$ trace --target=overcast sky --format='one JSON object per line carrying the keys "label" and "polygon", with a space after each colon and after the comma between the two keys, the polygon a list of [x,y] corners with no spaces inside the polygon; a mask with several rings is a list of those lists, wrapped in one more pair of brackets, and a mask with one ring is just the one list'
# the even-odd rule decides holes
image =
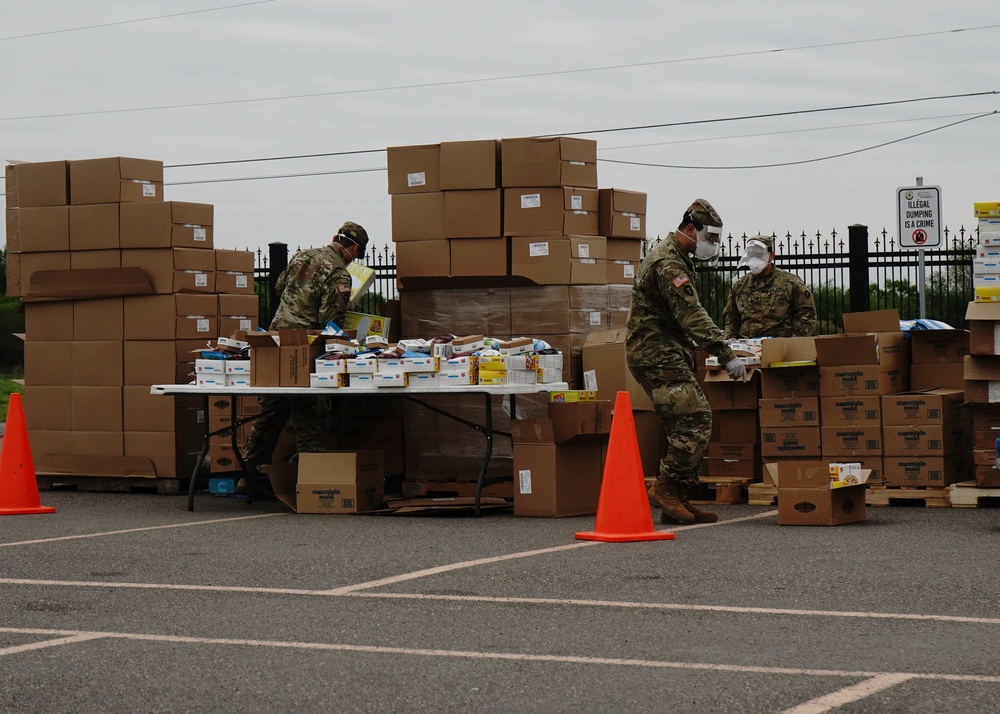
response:
{"label": "overcast sky", "polygon": [[[357,155],[165,169],[165,199],[214,203],[217,248],[258,248],[279,240],[294,247],[324,244],[344,219],[360,222],[379,245],[390,241],[390,208],[385,170],[385,146],[597,131],[599,184],[647,192],[649,235],[671,231],[691,199],[702,195],[714,204],[732,234],[844,232],[854,222],[896,233],[896,187],[913,185],[917,176],[942,188],[944,223],[951,229],[974,226],[973,202],[1000,200],[1000,96],[1000,11],[997,0],[896,0],[671,2],[662,0],[461,2],[377,0],[276,0],[253,3],[213,0],[0,0],[0,158],[36,161],[117,156],[152,158],[169,165],[371,150]],[[826,108],[977,93],[982,95],[833,111]],[[205,183],[186,182],[322,172],[328,175]],[[610,130],[680,122],[688,125],[617,131]],[[786,116],[722,121],[752,115],[795,112]],[[611,160],[688,167],[639,166]],[[770,168],[731,168],[795,162]]]}

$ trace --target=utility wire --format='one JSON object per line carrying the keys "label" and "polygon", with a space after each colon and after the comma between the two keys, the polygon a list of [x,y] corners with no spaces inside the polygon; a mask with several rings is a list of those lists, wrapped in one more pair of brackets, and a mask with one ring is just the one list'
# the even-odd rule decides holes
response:
{"label": "utility wire", "polygon": [[385,152],[384,148],[380,149],[375,149],[307,154],[257,158],[190,163],[182,164],[164,165],[164,168],[172,168],[193,167],[235,164],[270,161],[289,160],[338,156],[356,155],[372,153],[380,153]]}
{"label": "utility wire", "polygon": [[996,115],[998,110],[985,113],[963,119],[904,137],[863,148],[826,156],[787,162],[751,165],[715,166],[703,166],[677,165],[606,159],[600,159],[606,163],[610,163],[665,168],[693,170],[734,170],[772,168],[799,165],[829,160],[861,153],[898,143],[988,116]]}
{"label": "utility wire", "polygon": [[257,1],[204,9],[143,18],[78,27],[32,33],[12,36],[0,37],[0,41],[15,40],[87,30],[146,22],[183,16],[205,13],[273,2],[277,0],[255,0]]}
{"label": "utility wire", "polygon": [[444,81],[325,92],[177,104],[142,107],[6,117],[0,117],[0,121],[9,121],[155,111],[171,109],[197,108],[263,102],[398,91],[402,90],[506,81],[654,66],[746,57],[784,52],[788,52],[917,38],[999,28],[1000,24],[900,35],[770,49],[625,64],[469,79]]}
{"label": "utility wire", "polygon": [[372,167],[356,169],[339,170],[320,172],[311,172],[276,175],[199,180],[172,182],[165,182],[164,185],[172,186],[247,181],[319,176],[386,171],[386,167]]}

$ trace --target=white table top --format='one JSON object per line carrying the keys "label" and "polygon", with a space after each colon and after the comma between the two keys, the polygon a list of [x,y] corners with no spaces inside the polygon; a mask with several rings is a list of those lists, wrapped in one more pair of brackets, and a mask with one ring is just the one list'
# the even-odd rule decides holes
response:
{"label": "white table top", "polygon": [[153,395],[236,395],[259,396],[263,395],[298,396],[340,395],[347,396],[361,394],[395,395],[399,396],[436,394],[494,394],[498,395],[535,394],[569,390],[569,385],[565,382],[525,385],[468,385],[449,387],[430,387],[418,386],[396,387],[300,387],[228,386],[185,384],[167,384],[151,385],[150,390]]}

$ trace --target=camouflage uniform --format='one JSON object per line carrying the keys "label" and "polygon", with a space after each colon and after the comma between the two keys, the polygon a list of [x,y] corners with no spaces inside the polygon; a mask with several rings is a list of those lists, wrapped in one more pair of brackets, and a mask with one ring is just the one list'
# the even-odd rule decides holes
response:
{"label": "camouflage uniform", "polygon": [[[635,279],[626,333],[626,359],[630,370],[649,395],[667,433],[668,450],[659,467],[659,479],[672,481],[685,488],[695,488],[698,483],[698,473],[711,433],[711,409],[695,378],[694,343],[715,355],[724,363],[736,357],[724,340],[722,332],[701,305],[693,283],[694,267],[690,256],[678,246],[675,236],[672,232],[650,251],[640,266]],[[721,225],[721,218],[704,202],[716,222],[711,225]],[[703,223],[699,215],[696,211],[693,216]]]}
{"label": "camouflage uniform", "polygon": [[812,294],[800,278],[773,265],[767,275],[745,274],[733,284],[725,309],[725,337],[730,338],[782,337],[805,336],[814,335],[817,327],[817,315]]}
{"label": "camouflage uniform", "polygon": [[[330,319],[339,326],[343,323],[351,292],[351,277],[347,269],[347,262],[336,247],[330,244],[322,247],[302,250],[295,254],[276,282],[276,288],[280,293],[280,301],[270,326],[270,330],[289,329],[323,329]],[[321,452],[325,450],[329,429],[331,405],[329,396],[302,397],[262,396],[257,398],[261,406],[261,416],[256,419],[243,448],[243,458],[247,463],[257,466],[269,463],[281,432],[290,418],[295,434],[297,452]],[[349,222],[341,228],[341,233],[354,230],[365,232],[361,227]]]}

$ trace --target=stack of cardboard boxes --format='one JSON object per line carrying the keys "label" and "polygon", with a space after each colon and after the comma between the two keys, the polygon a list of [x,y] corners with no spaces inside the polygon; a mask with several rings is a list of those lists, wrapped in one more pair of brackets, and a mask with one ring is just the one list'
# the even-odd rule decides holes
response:
{"label": "stack of cardboard boxes", "polygon": [[973,437],[974,478],[979,487],[1000,488],[1000,441],[1000,347],[1000,304],[987,304],[979,302],[970,302],[966,316],[970,329],[969,355],[964,359],[965,395],[970,405]]}
{"label": "stack of cardboard boxes", "polygon": [[[712,435],[701,471],[702,480],[715,488],[715,501],[728,502],[742,499],[743,486],[761,479],[762,465],[759,429],[772,414],[772,410],[765,408],[762,398],[760,359],[758,355],[748,367],[745,381],[735,383],[724,369],[704,370],[705,359],[699,359],[699,375],[703,391],[712,409]],[[731,492],[727,494],[725,485],[710,483],[716,480],[730,483]]]}
{"label": "stack of cardboard boxes", "polygon": [[38,473],[172,478],[189,475],[199,452],[204,415],[199,402],[150,395],[150,384],[191,382],[193,352],[218,335],[256,327],[258,309],[253,287],[253,253],[213,249],[213,206],[163,201],[163,167],[160,161],[114,158],[10,165],[6,173],[7,199],[8,295],[21,296],[25,311],[25,412]]}

